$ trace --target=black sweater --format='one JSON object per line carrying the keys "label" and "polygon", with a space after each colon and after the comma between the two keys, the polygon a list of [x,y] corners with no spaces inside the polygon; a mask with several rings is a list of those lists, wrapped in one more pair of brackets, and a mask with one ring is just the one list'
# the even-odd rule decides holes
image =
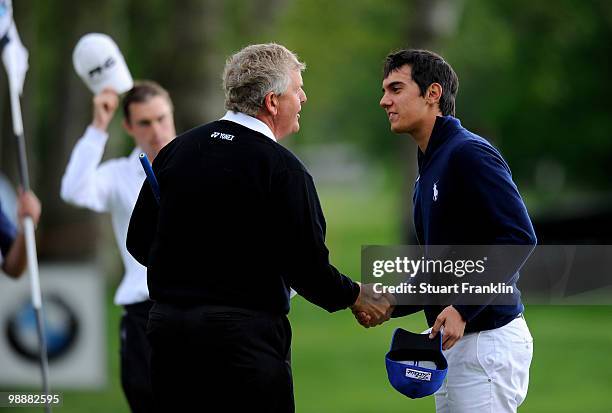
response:
{"label": "black sweater", "polygon": [[289,312],[289,287],[293,288],[306,299],[330,312],[343,309],[353,304],[359,293],[359,286],[328,263],[328,251],[324,243],[326,225],[312,178],[301,162],[288,150],[264,135],[231,121],[220,120],[193,129],[179,136],[160,151],[152,166],[159,182],[161,198],[158,206],[146,181],[142,188],[130,221],[127,242],[128,251],[142,264],[148,267],[148,285],[151,299],[160,302],[223,305],[280,313]]}

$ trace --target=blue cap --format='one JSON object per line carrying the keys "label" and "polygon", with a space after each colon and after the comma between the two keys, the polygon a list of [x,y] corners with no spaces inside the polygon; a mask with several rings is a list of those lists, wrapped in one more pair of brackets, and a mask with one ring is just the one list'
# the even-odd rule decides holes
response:
{"label": "blue cap", "polygon": [[[441,386],[447,374],[448,364],[442,352],[442,332],[431,340],[428,334],[417,334],[398,328],[394,332],[392,339],[390,351],[386,354],[386,367],[390,383],[399,392],[411,398],[421,398],[435,393]],[[418,364],[426,364],[430,367],[421,366]]]}

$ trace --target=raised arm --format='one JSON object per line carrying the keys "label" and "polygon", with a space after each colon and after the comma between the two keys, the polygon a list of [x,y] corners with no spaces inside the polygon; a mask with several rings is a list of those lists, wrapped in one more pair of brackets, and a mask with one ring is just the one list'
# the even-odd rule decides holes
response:
{"label": "raised arm", "polygon": [[75,145],[65,172],[62,178],[61,191],[61,198],[65,201],[74,205],[88,208],[98,212],[105,212],[107,208],[107,202],[113,183],[107,163],[100,165],[108,137],[107,129],[119,102],[117,94],[109,90],[105,90],[93,98],[93,121],[84,134]]}

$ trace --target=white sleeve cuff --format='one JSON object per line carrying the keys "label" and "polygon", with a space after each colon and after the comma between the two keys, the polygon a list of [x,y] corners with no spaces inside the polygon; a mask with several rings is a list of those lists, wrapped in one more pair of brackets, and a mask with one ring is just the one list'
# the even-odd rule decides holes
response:
{"label": "white sleeve cuff", "polygon": [[92,125],[89,125],[86,130],[82,140],[86,140],[94,144],[98,145],[105,146],[107,140],[109,136],[108,133],[97,128]]}

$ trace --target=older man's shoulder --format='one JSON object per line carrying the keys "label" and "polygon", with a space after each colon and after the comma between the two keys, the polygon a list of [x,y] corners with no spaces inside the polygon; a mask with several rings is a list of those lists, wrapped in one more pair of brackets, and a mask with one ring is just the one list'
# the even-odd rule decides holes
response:
{"label": "older man's shoulder", "polygon": [[278,163],[281,169],[296,170],[300,170],[308,174],[309,174],[307,169],[302,162],[292,151],[277,143],[275,143],[274,148],[277,156]]}

